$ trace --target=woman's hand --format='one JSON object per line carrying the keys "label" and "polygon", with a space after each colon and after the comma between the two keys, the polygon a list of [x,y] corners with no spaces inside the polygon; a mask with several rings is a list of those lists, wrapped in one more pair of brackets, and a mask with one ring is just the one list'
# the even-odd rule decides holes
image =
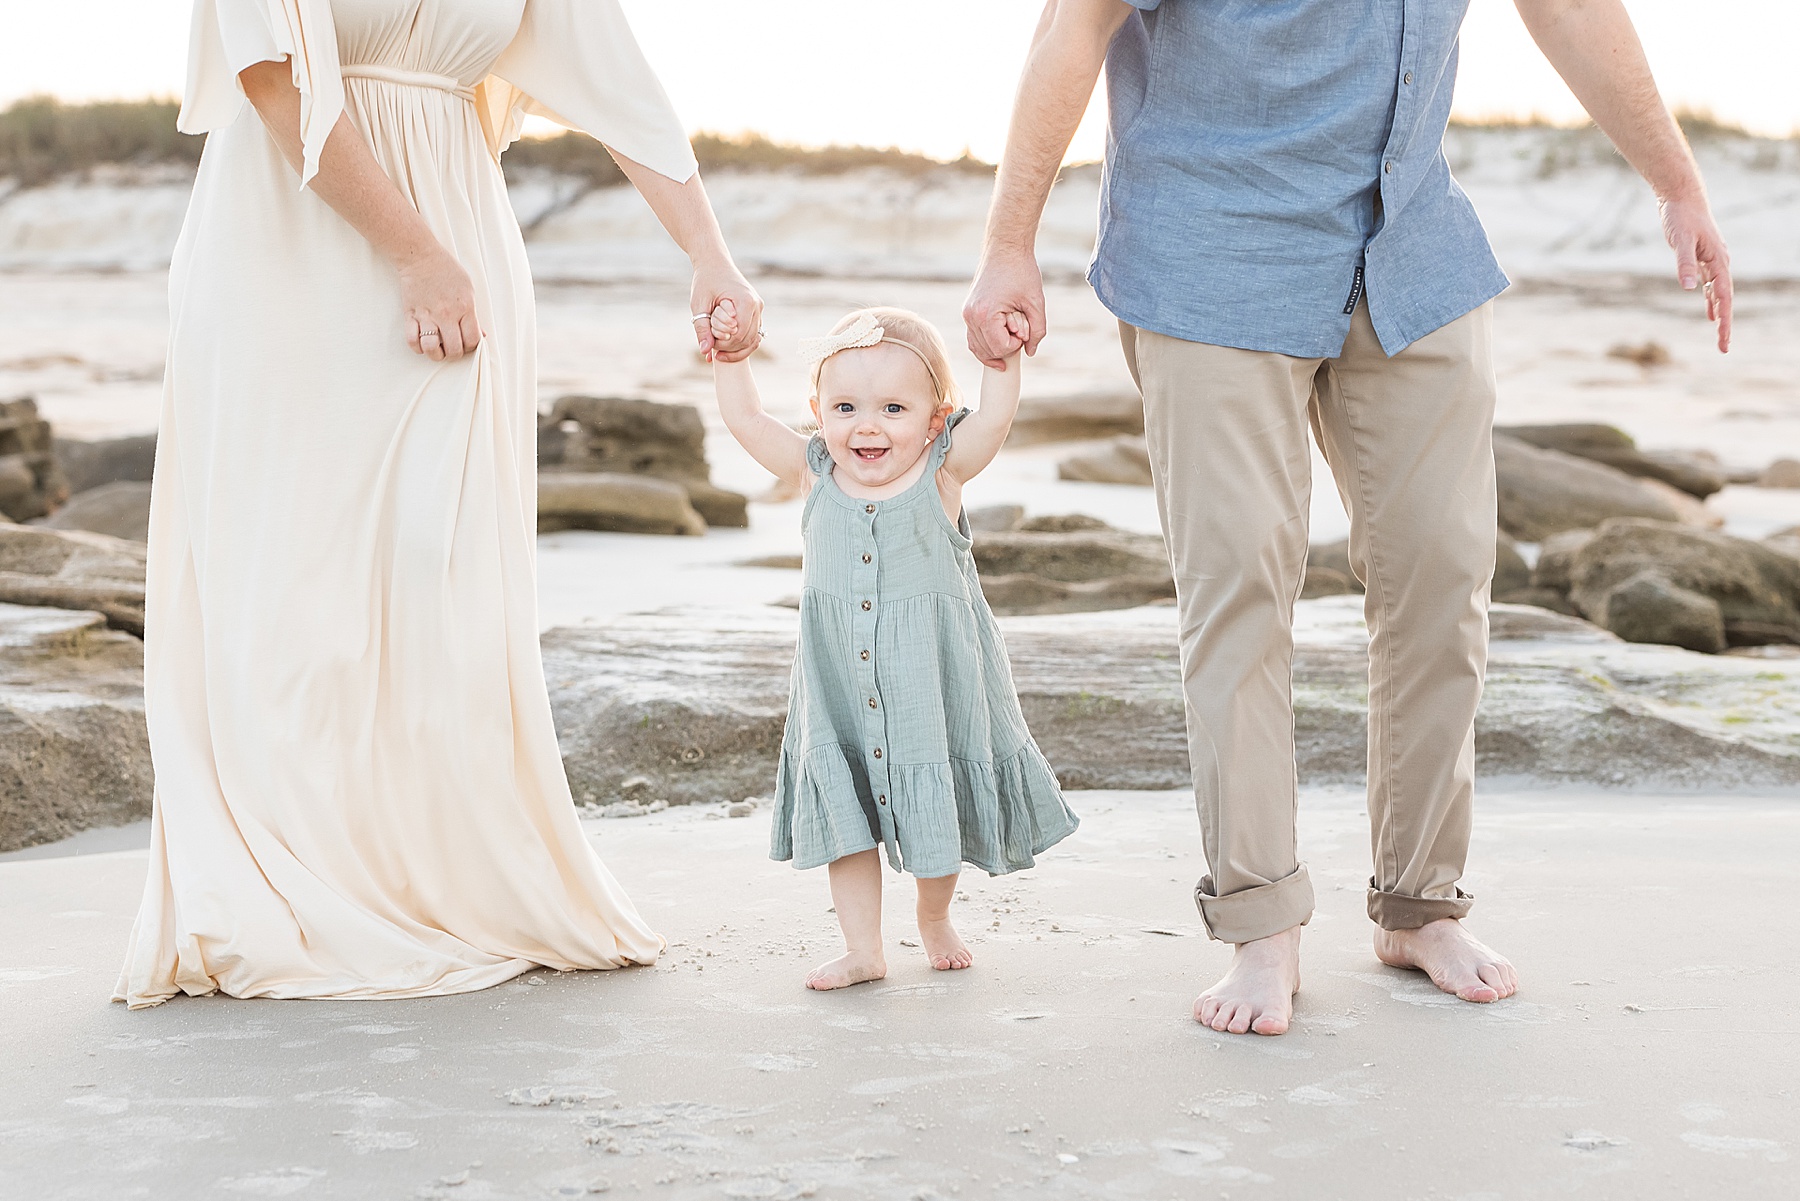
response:
{"label": "woman's hand", "polygon": [[[762,338],[763,301],[728,257],[695,261],[690,311],[694,316],[694,328],[700,349],[709,361],[739,362],[754,352]],[[709,317],[727,303],[732,325],[728,336],[722,338],[715,334],[713,323],[699,318]]]}
{"label": "woman's hand", "polygon": [[475,350],[482,336],[475,308],[473,283],[457,259],[441,246],[399,266],[408,346],[436,362],[454,361]]}

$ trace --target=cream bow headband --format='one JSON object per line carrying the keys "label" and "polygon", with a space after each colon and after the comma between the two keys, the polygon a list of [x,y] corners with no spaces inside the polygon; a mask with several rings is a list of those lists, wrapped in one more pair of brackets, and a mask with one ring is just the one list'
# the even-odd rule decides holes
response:
{"label": "cream bow headband", "polygon": [[846,350],[864,348],[882,343],[901,346],[915,354],[926,368],[932,380],[936,397],[941,401],[946,395],[946,387],[923,349],[911,342],[887,336],[884,328],[872,313],[863,312],[846,329],[824,337],[799,339],[798,349],[802,360],[815,368],[834,355]]}

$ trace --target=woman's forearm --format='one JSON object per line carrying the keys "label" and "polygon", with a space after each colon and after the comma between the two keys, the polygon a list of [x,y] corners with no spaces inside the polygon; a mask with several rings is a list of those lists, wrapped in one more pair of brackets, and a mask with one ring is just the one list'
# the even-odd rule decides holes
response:
{"label": "woman's forearm", "polygon": [[643,197],[669,235],[694,263],[730,261],[729,251],[698,171],[685,182],[678,182],[609,148],[609,151],[631,183]]}
{"label": "woman's forearm", "polygon": [[718,341],[709,322],[700,322],[695,331],[703,355],[730,363],[743,360],[757,348],[762,336],[762,300],[735,265],[698,172],[680,183],[607,147],[610,153],[672,238],[688,256],[695,270],[690,300],[692,313],[698,317],[712,314],[722,302],[730,301],[736,319],[735,332],[728,340]]}
{"label": "woman's forearm", "polygon": [[[318,171],[308,187],[395,266],[406,266],[443,250],[421,216],[381,168],[363,135],[346,116],[341,116],[322,149]],[[292,82],[290,65],[283,61],[257,63],[240,74],[244,90],[280,151],[297,173],[301,170],[303,154],[300,123],[301,95]]]}

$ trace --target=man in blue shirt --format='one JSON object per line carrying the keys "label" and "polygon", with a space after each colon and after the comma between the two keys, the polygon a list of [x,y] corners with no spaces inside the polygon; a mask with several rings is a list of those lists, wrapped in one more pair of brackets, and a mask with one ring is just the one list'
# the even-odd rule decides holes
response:
{"label": "man in blue shirt", "polygon": [[[1313,887],[1296,851],[1290,623],[1306,565],[1311,425],[1351,517],[1351,565],[1366,587],[1370,648],[1369,797],[1375,872],[1367,895],[1377,955],[1470,1002],[1495,1001],[1516,991],[1514,967],[1462,927],[1471,899],[1459,886],[1469,839],[1473,789],[1473,723],[1485,668],[1488,596],[1496,554],[1491,301],[1508,283],[1442,153],[1466,0],[1048,0],[1021,81],[976,281],[964,310],[971,351],[990,365],[1045,336],[1044,298],[1033,246],[1045,199],[1104,62],[1111,110],[1098,244],[1088,278],[1119,322],[1126,359],[1143,393],[1152,475],[1177,583],[1183,675],[1194,783],[1209,868],[1195,895],[1210,934],[1237,947],[1231,970],[1195,1002],[1195,1018],[1217,1031],[1283,1033],[1298,984],[1299,934],[1313,910]],[[1655,190],[1683,288],[1703,288],[1722,352],[1730,341],[1729,261],[1688,146],[1660,98],[1622,0],[1515,0],[1531,34],[1598,124]]]}

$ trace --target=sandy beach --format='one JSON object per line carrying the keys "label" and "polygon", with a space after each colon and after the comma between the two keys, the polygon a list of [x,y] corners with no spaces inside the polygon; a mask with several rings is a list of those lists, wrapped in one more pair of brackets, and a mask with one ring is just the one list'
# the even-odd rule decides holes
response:
{"label": "sandy beach", "polygon": [[[0,986],[12,1047],[0,1068],[0,1178],[8,1195],[78,1199],[167,1196],[532,1198],[599,1194],[677,1198],[1543,1198],[1777,1197],[1792,1185],[1797,1027],[1789,994],[1800,930],[1791,905],[1800,818],[1791,798],[1622,796],[1575,790],[1490,793],[1481,802],[1473,852],[1474,928],[1513,955],[1526,983],[1515,1000],[1469,1007],[1372,958],[1363,904],[1367,854],[1360,797],[1344,789],[1312,789],[1302,799],[1301,844],[1321,885],[1293,1032],[1279,1040],[1212,1034],[1187,1015],[1195,993],[1223,969],[1227,951],[1205,940],[1188,895],[1202,864],[1189,798],[1177,793],[1072,793],[1084,826],[1031,870],[1009,878],[964,877],[957,917],[977,959],[966,973],[931,972],[898,904],[889,904],[887,981],[826,996],[804,992],[800,978],[836,941],[823,878],[766,861],[766,816],[727,820],[712,806],[588,824],[598,847],[672,946],[656,968],[585,974],[536,973],[484,994],[383,1004],[184,1001],[141,1013],[103,1003],[142,879],[141,849],[0,862]],[[142,827],[107,833],[142,842]]]}

